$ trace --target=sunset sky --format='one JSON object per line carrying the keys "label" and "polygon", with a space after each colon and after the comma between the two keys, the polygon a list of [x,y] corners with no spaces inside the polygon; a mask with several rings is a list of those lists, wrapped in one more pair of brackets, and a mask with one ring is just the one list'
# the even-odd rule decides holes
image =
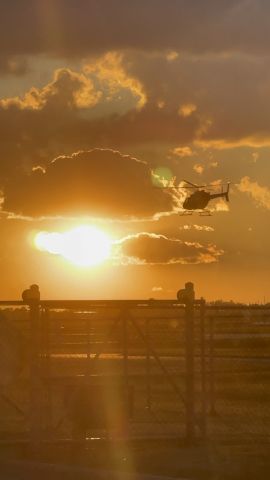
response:
{"label": "sunset sky", "polygon": [[[270,300],[270,167],[270,1],[264,0],[0,0],[0,220],[1,224],[0,251],[0,299],[19,299],[23,290],[33,283],[39,284],[42,298],[173,298],[186,281],[194,281],[197,294],[211,300],[219,298],[249,302]],[[211,204],[212,216],[183,216],[181,206],[186,191],[156,187],[159,183],[178,186],[184,178],[197,184],[231,182],[230,204],[220,199]]]}

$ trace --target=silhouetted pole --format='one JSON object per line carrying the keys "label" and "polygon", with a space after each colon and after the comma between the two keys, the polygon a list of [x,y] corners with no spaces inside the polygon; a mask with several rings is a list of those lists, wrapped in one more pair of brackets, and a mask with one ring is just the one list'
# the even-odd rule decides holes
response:
{"label": "silhouetted pole", "polygon": [[[129,367],[128,363],[129,355],[129,349],[128,326],[130,313],[127,307],[124,307],[121,314],[122,318],[122,339],[123,347],[122,345],[123,351],[123,365],[124,387],[124,394],[125,410],[128,417],[130,408],[130,401],[129,378]],[[125,419],[124,426],[124,430],[121,432],[124,437],[128,437],[129,433],[128,418],[126,418]]]}
{"label": "silhouetted pole", "polygon": [[189,443],[193,443],[195,436],[195,405],[194,378],[194,304],[191,298],[186,302],[185,313],[185,325],[186,347],[186,438]]}
{"label": "silhouetted pole", "polygon": [[216,395],[215,390],[215,376],[214,355],[214,334],[215,326],[214,321],[216,320],[212,317],[210,317],[210,325],[209,346],[209,363],[210,385],[210,389],[209,393],[210,399],[210,412],[211,416],[216,414],[215,399]]}
{"label": "silhouetted pole", "polygon": [[91,319],[88,315],[86,321],[86,329],[87,343],[86,362],[86,376],[89,376],[90,374],[91,368],[90,370],[91,354]]}
{"label": "silhouetted pole", "polygon": [[186,372],[185,376],[186,398],[186,439],[187,443],[192,444],[195,439],[195,390],[194,351],[194,307],[195,295],[193,283],[189,282],[185,284],[185,288],[177,292],[177,299],[185,305],[185,354]]}
{"label": "silhouetted pole", "polygon": [[127,308],[123,308],[122,313],[121,311],[122,323],[122,338],[123,358],[123,368],[124,382],[126,390],[126,392],[128,391],[129,381],[128,374],[129,376],[128,367],[128,324],[129,312]]}
{"label": "silhouetted pole", "polygon": [[40,440],[40,422],[41,414],[40,407],[41,409],[39,392],[40,382],[40,334],[39,330],[40,314],[40,294],[38,285],[34,284],[22,292],[22,301],[29,306],[29,326],[30,334],[29,345],[30,361],[29,384],[29,400],[30,438],[30,442],[32,453],[36,452],[36,448],[39,440]]}
{"label": "silhouetted pole", "polygon": [[147,401],[147,409],[151,409],[152,404],[151,393],[151,355],[148,347],[150,339],[149,340],[150,328],[150,320],[148,317],[146,320],[146,336],[147,340],[146,359],[146,381]]}
{"label": "silhouetted pole", "polygon": [[51,433],[52,423],[52,396],[51,373],[51,356],[50,333],[50,311],[47,307],[43,311],[42,321],[44,322],[44,329],[42,329],[43,333],[45,329],[44,339],[45,345],[45,369],[44,367],[45,373],[46,382],[47,390],[47,394],[46,417],[46,430],[49,435]]}
{"label": "silhouetted pole", "polygon": [[207,402],[206,379],[206,367],[205,344],[205,301],[202,297],[199,302],[200,302],[200,336],[201,358],[201,407],[202,411],[201,422],[201,428],[203,437],[206,437],[207,431]]}
{"label": "silhouetted pole", "polygon": [[30,440],[31,446],[35,451],[38,442],[40,441],[41,429],[40,421],[41,417],[40,386],[40,339],[39,324],[40,320],[39,291],[37,285],[36,292],[31,291],[33,285],[27,292],[26,296],[28,297],[23,299],[28,303],[30,310],[29,317],[30,315]]}

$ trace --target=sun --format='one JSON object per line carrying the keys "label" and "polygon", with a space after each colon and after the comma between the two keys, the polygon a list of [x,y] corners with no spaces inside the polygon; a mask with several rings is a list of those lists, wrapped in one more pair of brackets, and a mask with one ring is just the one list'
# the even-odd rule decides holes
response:
{"label": "sun", "polygon": [[54,232],[39,232],[36,236],[34,241],[35,245],[39,250],[48,252],[55,255],[60,255],[74,265],[84,267],[94,266],[100,264],[110,257],[111,247],[111,242],[109,238],[104,232],[97,228],[92,226],[83,225],[62,233]]}

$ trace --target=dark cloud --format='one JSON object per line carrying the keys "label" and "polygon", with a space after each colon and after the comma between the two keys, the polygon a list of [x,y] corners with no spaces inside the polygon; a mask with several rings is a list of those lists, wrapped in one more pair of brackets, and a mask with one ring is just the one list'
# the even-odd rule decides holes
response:
{"label": "dark cloud", "polygon": [[153,264],[172,264],[176,263],[185,264],[210,263],[218,261],[218,257],[223,254],[223,250],[218,249],[214,244],[202,245],[200,243],[186,242],[176,238],[168,238],[163,235],[159,235],[152,233],[148,233],[144,232],[126,237],[119,242],[121,254],[124,255],[123,262],[132,263],[133,258],[134,263]]}
{"label": "dark cloud", "polygon": [[153,187],[150,170],[147,164],[127,155],[121,155],[118,151],[97,149],[90,151],[76,153],[70,156],[57,157],[44,171],[39,167],[29,174],[19,175],[11,181],[6,183],[4,190],[4,199],[3,209],[20,215],[37,216],[75,215],[80,214],[105,217],[140,216],[150,216],[158,212],[170,211],[173,207],[173,201],[168,192]]}
{"label": "dark cloud", "polygon": [[74,72],[67,68],[62,68],[55,71],[53,80],[40,89],[33,87],[21,97],[4,98],[0,99],[0,125],[1,133],[0,156],[1,187],[6,177],[16,175],[18,171],[29,171],[36,164],[46,165],[54,157],[67,151],[71,152],[86,147],[92,147],[91,138],[89,139],[89,131],[84,130],[81,136],[79,130],[81,123],[78,112],[92,107],[99,101],[101,93],[95,89],[91,80],[81,73]]}
{"label": "dark cloud", "polygon": [[[270,63],[266,58],[252,58],[240,56],[203,58],[181,57],[169,62],[163,55],[130,54],[124,57],[122,66],[112,64],[114,84],[119,77],[130,90],[134,87],[132,80],[137,79],[147,98],[146,104],[140,109],[134,107],[123,113],[117,111],[118,105],[115,99],[115,114],[108,110],[105,96],[86,73],[75,72],[67,68],[57,69],[51,82],[38,89],[34,87],[19,98],[1,99],[0,104],[0,126],[2,137],[0,148],[0,171],[2,178],[5,172],[19,168],[28,169],[37,164],[46,166],[51,159],[59,155],[98,147],[119,149],[128,146],[128,151],[143,144],[156,143],[171,146],[185,146],[195,141],[201,141],[210,146],[226,147],[232,145],[262,145],[270,143],[269,97]],[[105,73],[110,79],[110,69]],[[183,115],[185,111],[190,113]]]}
{"label": "dark cloud", "polygon": [[269,52],[270,34],[268,21],[270,8],[268,0],[206,0],[202,2],[195,0],[171,0],[167,3],[162,0],[137,0],[131,3],[124,0],[115,0],[111,2],[103,0],[30,0],[1,0],[0,45],[3,52],[13,54],[25,54],[48,53],[54,55],[85,55],[92,51],[129,48],[136,49],[176,49],[200,53],[237,50],[247,52]]}
{"label": "dark cloud", "polygon": [[162,110],[152,105],[148,105],[140,111],[131,111],[123,115],[113,115],[110,117],[94,120],[84,124],[91,131],[92,139],[95,143],[106,142],[113,145],[128,145],[141,144],[153,142],[169,143],[185,143],[193,141],[200,127],[200,120],[197,115],[193,115],[188,118],[181,118],[178,114],[176,110],[172,111]]}
{"label": "dark cloud", "polygon": [[163,110],[170,112],[177,108],[180,112],[192,107],[194,113],[188,118],[197,119],[200,127],[193,131],[193,140],[203,141],[207,144],[213,142],[218,146],[224,147],[237,144],[248,145],[262,145],[270,143],[270,118],[269,114],[270,102],[269,90],[270,74],[270,61],[268,57],[260,57],[236,54],[203,56],[181,55],[169,63],[164,55],[138,54],[133,54],[132,61],[126,61],[129,76],[134,74],[144,87],[149,103],[154,105],[161,101],[164,103]]}
{"label": "dark cloud", "polygon": [[[17,170],[28,171],[35,165],[47,166],[51,159],[63,154],[69,155],[78,150],[88,150],[94,147],[124,149],[129,152],[148,144],[162,144],[168,148],[184,146],[201,141],[207,146],[227,147],[233,145],[270,145],[269,93],[270,63],[268,58],[238,55],[224,56],[191,56],[183,55],[168,61],[164,54],[132,53],[122,55],[113,54],[88,62],[83,73],[64,68],[56,70],[51,81],[40,88],[32,87],[20,97],[0,99],[0,127],[1,133],[0,156],[0,189],[6,177],[14,176]],[[140,108],[127,104],[125,112],[118,108],[117,97],[126,90],[144,105]],[[107,94],[114,98],[114,114],[108,107]],[[98,76],[107,89],[106,95],[96,80]]]}
{"label": "dark cloud", "polygon": [[192,141],[201,125],[200,120],[196,113],[186,118],[180,117],[176,110],[172,111],[162,110],[155,106],[150,104],[139,110],[133,109],[123,114],[115,113],[95,117],[91,116],[91,110],[99,101],[102,94],[93,88],[92,82],[85,75],[74,72],[68,69],[61,69],[55,72],[54,80],[40,89],[32,88],[23,96],[4,99],[0,100],[0,126],[2,137],[0,148],[0,165],[1,181],[7,175],[13,174],[18,169],[29,171],[36,164],[46,166],[51,159],[64,153],[69,154],[75,151],[90,149],[94,147],[113,148],[118,149],[124,146],[138,145],[151,142],[174,143],[186,143]]}
{"label": "dark cloud", "polygon": [[[0,155],[0,189],[8,178],[30,171],[34,165],[47,166],[53,158],[63,154],[70,155],[75,151],[91,149],[95,147],[119,149],[129,152],[138,151],[141,146],[151,144],[168,146],[168,150],[178,146],[178,152],[189,152],[186,146],[195,142],[202,142],[208,147],[216,146],[220,148],[236,145],[270,145],[269,91],[270,73],[270,63],[268,58],[239,55],[221,56],[194,56],[182,55],[169,61],[164,54],[156,53],[148,54],[131,52],[121,56],[112,56],[104,81],[113,92],[118,81],[124,91],[137,95],[137,102],[146,101],[142,108],[127,105],[124,113],[119,107],[117,100],[119,89],[114,97],[115,114],[110,110],[104,92],[91,76],[91,68],[95,70],[95,61],[82,72],[76,72],[67,67],[56,70],[51,81],[40,88],[33,87],[20,97],[0,99],[0,128],[1,132]],[[100,66],[105,64],[96,59],[100,76],[105,75]],[[149,155],[149,164],[154,159]],[[249,172],[241,172],[242,177]]]}

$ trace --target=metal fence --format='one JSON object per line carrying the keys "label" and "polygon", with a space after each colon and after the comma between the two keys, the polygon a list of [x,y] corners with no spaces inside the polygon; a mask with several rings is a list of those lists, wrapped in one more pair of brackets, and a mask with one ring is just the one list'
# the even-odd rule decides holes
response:
{"label": "metal fence", "polygon": [[236,307],[228,306],[226,307],[207,307],[207,314],[208,329],[206,334],[209,345],[209,367],[210,379],[208,429],[210,435],[218,437],[249,441],[260,448],[262,443],[269,442],[270,436],[270,404],[270,310],[269,306],[242,306]]}
{"label": "metal fence", "polygon": [[269,423],[270,409],[269,405],[270,385],[269,381],[270,311],[268,307],[254,307],[210,306],[201,300],[184,305],[179,301],[120,301],[40,301],[27,306],[21,302],[0,302],[0,357],[1,363],[0,406],[0,436],[1,442],[18,439],[32,442],[84,438],[113,438],[122,436],[132,438],[182,438],[191,443],[197,439],[222,438],[269,439],[270,430]]}

